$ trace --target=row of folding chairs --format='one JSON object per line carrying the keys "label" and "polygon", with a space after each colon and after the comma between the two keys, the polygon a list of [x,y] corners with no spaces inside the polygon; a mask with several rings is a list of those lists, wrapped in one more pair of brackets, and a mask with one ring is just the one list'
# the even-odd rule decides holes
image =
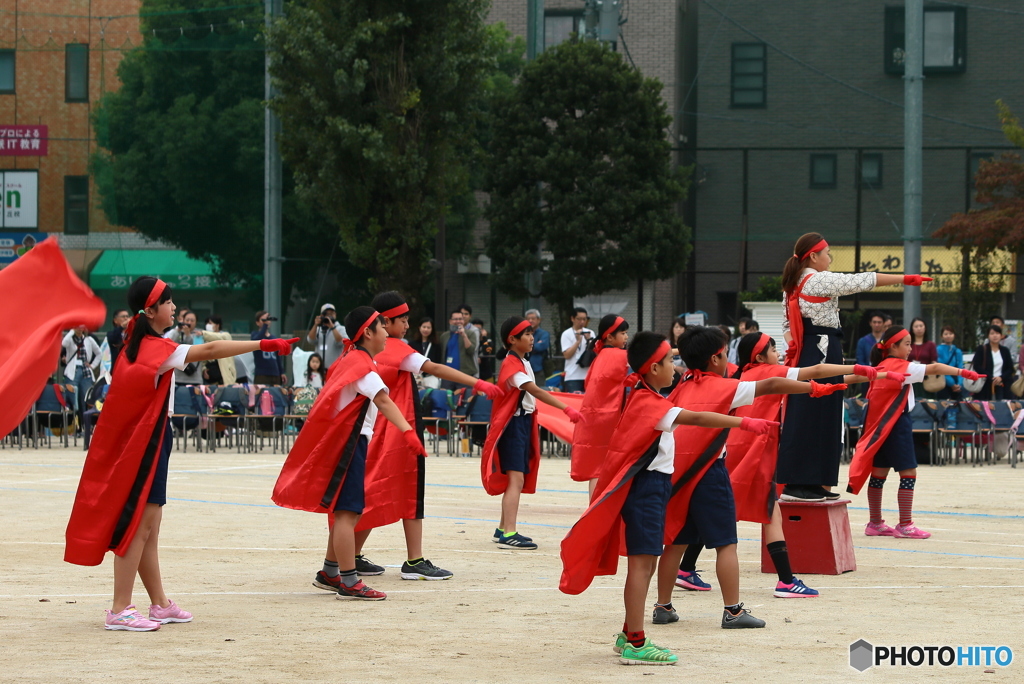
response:
{"label": "row of folding chairs", "polygon": [[55,437],[58,445],[67,448],[73,444],[77,447],[79,424],[76,409],[78,402],[76,387],[72,384],[54,383],[47,383],[27,415],[11,433],[0,438],[0,448],[38,448],[42,445],[52,449]]}

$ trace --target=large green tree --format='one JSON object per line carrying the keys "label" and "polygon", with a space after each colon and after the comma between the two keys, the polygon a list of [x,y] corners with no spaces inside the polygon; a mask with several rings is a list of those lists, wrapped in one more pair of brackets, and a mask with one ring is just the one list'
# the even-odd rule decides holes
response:
{"label": "large green tree", "polygon": [[661,95],[662,85],[627,65],[619,54],[593,42],[568,42],[548,51],[526,66],[514,90],[496,106],[497,116],[491,150],[488,217],[491,223],[487,251],[496,268],[496,283],[512,297],[527,297],[526,279],[531,272],[542,271],[541,295],[565,312],[571,307],[573,298],[623,288],[636,279],[661,279],[676,273],[687,262],[689,232],[676,211],[676,204],[685,197],[689,169],[673,169],[667,133],[672,121]]}
{"label": "large green tree", "polygon": [[[125,54],[117,72],[122,86],[104,95],[93,116],[99,149],[93,158],[93,168],[105,213],[114,224],[136,227],[143,235],[183,248],[189,255],[212,263],[221,277],[245,284],[255,302],[262,299],[264,197],[264,76],[263,7],[257,3],[240,3],[235,0],[144,0],[140,9],[143,44]],[[285,300],[294,282],[316,288],[309,275],[319,266],[326,266],[332,243],[337,244],[336,232],[313,207],[296,198],[286,172],[286,190],[283,199],[283,252],[296,261],[286,261],[283,270]],[[345,270],[346,255],[338,249],[331,270]]]}
{"label": "large green tree", "polygon": [[317,202],[340,230],[342,241],[352,261],[371,273],[373,287],[403,290],[415,306],[434,275],[428,264],[433,254],[438,222],[449,210],[452,198],[464,198],[468,189],[468,162],[479,108],[473,107],[487,73],[495,68],[495,58],[484,22],[489,3],[485,0],[311,0],[294,4],[270,32],[272,71],[279,94],[270,105],[282,118],[281,152],[293,169],[300,194]]}

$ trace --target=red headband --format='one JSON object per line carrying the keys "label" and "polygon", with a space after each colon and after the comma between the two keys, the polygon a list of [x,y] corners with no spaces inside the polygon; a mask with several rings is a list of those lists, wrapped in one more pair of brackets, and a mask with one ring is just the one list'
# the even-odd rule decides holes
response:
{"label": "red headband", "polygon": [[664,340],[654,353],[637,369],[637,374],[642,376],[649,372],[654,364],[660,361],[672,350],[667,340]]}
{"label": "red headband", "polygon": [[756,357],[765,350],[771,337],[762,331],[759,341],[755,345],[750,355],[749,360],[750,364],[755,363]]}
{"label": "red headband", "polygon": [[359,326],[355,334],[349,339],[344,340],[345,353],[349,352],[363,336],[368,327],[382,315],[378,311],[373,311],[363,324]]}
{"label": "red headband", "polygon": [[905,328],[899,332],[893,335],[892,337],[885,341],[877,343],[876,347],[886,353],[893,345],[897,343],[903,338],[909,335],[909,333]]}
{"label": "red headband", "polygon": [[402,303],[402,304],[382,312],[381,315],[389,319],[393,319],[404,314],[408,313],[410,309],[407,303]]}
{"label": "red headband", "polygon": [[604,347],[605,340],[611,335],[617,332],[617,330],[625,321],[625,319],[617,316],[613,324],[601,335],[599,340],[595,345],[595,353],[599,353]]}
{"label": "red headband", "polygon": [[828,243],[824,238],[815,245],[801,256],[801,255],[794,254],[801,263],[808,258],[813,253],[823,250],[828,247]]}
{"label": "red headband", "polygon": [[157,304],[167,287],[167,283],[161,279],[157,278],[155,283],[144,304],[144,308],[136,312],[130,320],[128,325],[125,330],[124,339],[130,339],[132,335],[137,320],[139,316],[144,314],[145,310]]}
{"label": "red headband", "polygon": [[531,327],[529,321],[524,320],[515,326],[510,332],[505,341],[507,343],[508,338],[515,337],[519,335],[523,332],[528,328]]}

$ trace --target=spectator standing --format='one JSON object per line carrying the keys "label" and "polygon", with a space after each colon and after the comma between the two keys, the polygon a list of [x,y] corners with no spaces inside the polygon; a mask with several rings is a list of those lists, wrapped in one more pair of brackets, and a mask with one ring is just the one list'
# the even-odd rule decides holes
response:
{"label": "spectator standing", "polygon": [[[467,329],[461,308],[452,311],[449,320],[449,330],[442,334],[439,342],[444,358],[444,364],[473,377],[479,377],[479,370],[477,364],[477,351],[479,344],[478,330]],[[446,380],[440,385],[446,389],[456,389],[461,386]]]}
{"label": "spectator standing", "polygon": [[463,319],[466,330],[471,331],[478,329],[472,319],[472,313],[473,311],[471,306],[467,304],[461,304],[459,307],[463,315]]}
{"label": "spectator standing", "polygon": [[885,316],[882,312],[874,311],[869,314],[868,322],[870,327],[870,332],[858,340],[855,357],[858,365],[870,365],[871,352],[881,339],[882,335],[886,329]]}
{"label": "spectator standing", "polygon": [[[938,363],[961,369],[964,367],[962,351],[954,344],[955,332],[952,326],[946,325],[941,330],[941,343],[936,347]],[[945,377],[946,387],[937,394],[938,399],[956,399],[962,396],[962,388],[960,376],[946,376]]]}
{"label": "spectator standing", "polygon": [[580,367],[578,363],[589,342],[594,336],[593,330],[585,327],[589,319],[587,309],[580,307],[575,307],[572,312],[571,321],[572,326],[561,333],[560,344],[565,361],[563,388],[564,392],[583,392],[588,367]]}
{"label": "spectator standing", "polygon": [[751,332],[755,332],[759,330],[759,325],[749,317],[741,317],[737,323],[737,336],[730,341],[728,355],[728,361],[733,364],[739,365],[737,348],[739,343],[743,336]]}
{"label": "spectator standing", "polygon": [[127,326],[131,316],[130,312],[126,309],[117,309],[112,319],[112,328],[106,335],[106,340],[108,348],[110,352],[111,374],[113,371],[114,365],[124,345],[124,330]]}
{"label": "spectator standing", "polygon": [[[203,342],[205,330],[196,330],[196,316],[194,312],[190,311],[164,336],[168,339],[179,344],[191,345]],[[201,362],[191,362],[184,365],[183,369],[174,368],[174,382],[176,386],[199,385],[203,384],[203,370]]]}
{"label": "spectator standing", "polygon": [[[204,384],[231,385],[237,383],[236,356],[205,361],[202,375]],[[202,337],[196,342],[229,341],[233,338],[231,334],[222,330],[222,317],[215,315],[211,315],[206,318]]]}
{"label": "spectator standing", "polygon": [[478,361],[479,377],[489,381],[493,379],[495,368],[495,350],[493,341],[484,327],[484,322],[480,319],[473,319],[472,324],[479,334]]}
{"label": "spectator standing", "polygon": [[101,362],[101,350],[94,338],[87,334],[86,326],[80,326],[68,332],[63,339],[62,346],[62,352],[66,363],[64,373],[66,380],[76,388],[77,410],[80,423],[83,419],[86,395],[94,383],[94,371],[98,370]]}
{"label": "spectator standing", "polygon": [[[286,384],[287,380],[285,373],[283,361],[276,351],[253,351],[255,369],[253,381],[255,384],[276,386]],[[251,340],[260,341],[278,338],[270,330],[270,323],[278,319],[270,316],[268,312],[262,310],[257,312],[255,318],[258,329],[251,334]]]}
{"label": "spectator standing", "polygon": [[1006,333],[1008,329],[1003,318],[997,315],[990,318],[990,325],[998,325],[1003,332],[1003,337],[1001,344],[1009,350],[1014,363],[1018,363],[1020,343],[1014,336]]}
{"label": "spectator standing", "polygon": [[437,341],[432,318],[426,317],[421,319],[416,331],[415,337],[410,343],[411,347],[417,352],[421,354],[434,363],[443,363],[442,350]]}
{"label": "spectator standing", "polygon": [[540,379],[542,385],[546,384],[545,380],[550,373],[546,363],[549,358],[551,346],[551,334],[541,327],[542,319],[541,313],[537,308],[526,311],[524,316],[534,330],[534,346],[529,355],[529,362],[536,377]]}
{"label": "spectator standing", "polygon": [[1008,398],[1008,388],[1012,384],[1014,375],[1014,367],[1009,350],[1002,346],[1003,330],[997,325],[989,325],[988,330],[988,341],[976,349],[972,365],[972,370],[987,377],[984,388],[974,396],[979,400],[1002,400]]}
{"label": "spectator standing", "polygon": [[314,351],[319,355],[328,369],[344,352],[344,340],[348,338],[347,332],[344,326],[338,322],[334,304],[326,303],[321,308],[320,315],[315,318],[314,323],[307,336],[307,341],[314,345]]}
{"label": "spectator standing", "polygon": [[[910,325],[912,346],[909,361],[926,365],[938,362],[937,349],[935,343],[929,340],[926,322],[920,318],[914,318]],[[922,382],[912,384],[916,398],[934,398],[936,394],[925,392]]]}

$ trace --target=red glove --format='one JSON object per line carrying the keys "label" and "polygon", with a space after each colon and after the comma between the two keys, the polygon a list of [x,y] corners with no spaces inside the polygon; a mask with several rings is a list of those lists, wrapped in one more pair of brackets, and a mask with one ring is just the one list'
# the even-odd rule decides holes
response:
{"label": "red glove", "polygon": [[837,391],[843,391],[849,386],[845,383],[835,383],[831,384],[827,383],[819,383],[812,379],[810,382],[811,387],[810,396],[813,398],[817,398],[829,395]]}
{"label": "red glove", "polygon": [[748,417],[743,418],[739,427],[742,430],[751,432],[758,435],[767,434],[771,429],[779,426],[780,422]]}
{"label": "red glove", "polygon": [[903,373],[892,371],[886,371],[886,379],[896,381],[902,385],[908,375]]}
{"label": "red glove", "polygon": [[986,375],[980,374],[972,370],[966,369],[961,369],[959,373],[960,377],[965,379],[974,381],[986,377]]}
{"label": "red glove", "polygon": [[580,422],[583,417],[581,413],[576,409],[571,406],[566,406],[563,411],[569,418],[571,422],[575,424]]}
{"label": "red glove", "polygon": [[854,365],[853,371],[855,375],[866,377],[870,381],[876,380],[878,374],[878,370],[874,366],[856,364],[858,365]]}
{"label": "red glove", "polygon": [[914,286],[921,286],[925,282],[929,282],[933,281],[933,278],[919,275],[903,275],[903,281],[905,285]]}
{"label": "red glove", "polygon": [[473,387],[475,391],[482,393],[489,399],[493,400],[498,398],[505,393],[496,385],[484,380],[478,380]]}
{"label": "red glove", "polygon": [[425,448],[413,428],[404,432],[403,436],[409,447],[418,455],[428,456],[427,455]]}
{"label": "red glove", "polygon": [[287,340],[278,338],[272,339],[265,339],[260,341],[260,350],[266,352],[275,352],[279,355],[290,355],[292,350],[292,345],[298,342],[299,338],[295,337]]}

